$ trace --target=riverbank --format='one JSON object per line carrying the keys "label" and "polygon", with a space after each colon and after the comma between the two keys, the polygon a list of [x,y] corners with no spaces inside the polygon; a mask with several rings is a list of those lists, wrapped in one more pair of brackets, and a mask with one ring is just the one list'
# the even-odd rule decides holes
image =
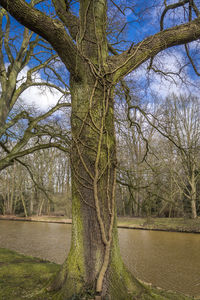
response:
{"label": "riverbank", "polygon": [[[176,218],[136,218],[118,217],[118,228],[136,229],[151,230],[164,231],[177,232],[200,233],[200,216],[196,219]],[[8,215],[0,215],[0,220],[11,220],[24,221],[41,222],[56,223],[67,224],[71,224],[71,219],[66,218],[63,216],[38,216],[26,217],[28,218],[18,216]]]}
{"label": "riverbank", "polygon": [[[54,263],[37,258],[32,257],[23,255],[11,250],[5,249],[0,248],[0,300],[19,300],[23,299],[36,300],[49,300],[53,299],[53,295],[46,292],[43,288],[51,277],[59,270],[60,266]],[[169,292],[165,291],[151,287],[147,287],[157,300],[191,300],[195,298]],[[145,298],[147,300],[153,298],[146,295]],[[145,299],[142,296],[141,299]]]}
{"label": "riverbank", "polygon": [[130,228],[134,229],[153,230],[162,231],[177,232],[196,233],[200,233],[200,218],[195,219],[177,218],[118,218],[118,227],[121,228]]}

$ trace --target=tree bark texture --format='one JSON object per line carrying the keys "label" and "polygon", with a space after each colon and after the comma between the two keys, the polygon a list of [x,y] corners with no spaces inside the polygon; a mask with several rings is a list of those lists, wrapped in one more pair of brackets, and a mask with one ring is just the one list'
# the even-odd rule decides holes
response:
{"label": "tree bark texture", "polygon": [[72,229],[72,241],[70,253],[60,273],[52,283],[51,290],[61,289],[56,296],[60,295],[61,299],[71,299],[75,294],[80,299],[88,294],[94,295],[99,295],[104,299],[131,299],[135,296],[145,291],[145,288],[131,275],[122,262],[119,251],[116,222],[115,194],[116,174],[116,148],[114,122],[113,86],[109,87],[109,82],[99,82],[89,71],[86,65],[88,75],[84,78],[83,82],[78,82],[71,77],[72,113],[71,122],[73,143],[72,144],[71,158],[72,180],[72,196],[73,200],[72,209],[73,222]]}

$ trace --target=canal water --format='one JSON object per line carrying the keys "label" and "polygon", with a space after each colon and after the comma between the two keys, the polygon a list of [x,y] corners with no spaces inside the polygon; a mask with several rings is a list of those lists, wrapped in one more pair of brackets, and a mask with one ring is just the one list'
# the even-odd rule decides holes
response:
{"label": "canal water", "polygon": [[[130,270],[136,277],[144,281],[168,290],[172,290],[193,296],[200,296],[200,234],[196,234],[165,232],[126,229],[119,229],[119,238],[122,257]],[[61,264],[66,257],[70,247],[71,233],[71,225],[62,224],[26,222],[0,220],[0,247],[11,249],[27,255],[39,257]]]}

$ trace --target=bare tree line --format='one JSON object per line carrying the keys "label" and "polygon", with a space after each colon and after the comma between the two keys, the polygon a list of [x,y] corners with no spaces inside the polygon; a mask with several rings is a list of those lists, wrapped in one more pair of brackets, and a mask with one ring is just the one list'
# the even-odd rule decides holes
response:
{"label": "bare tree line", "polygon": [[[141,112],[134,108],[131,114],[132,127],[127,114],[126,102],[122,101],[117,110],[116,122],[119,162],[117,175],[117,211],[120,216],[150,216],[173,217],[189,217],[196,218],[200,213],[200,191],[199,187],[200,179],[200,157],[199,153],[200,141],[200,114],[199,99],[194,96],[175,95],[171,94],[159,105],[155,106],[152,101],[149,109],[146,105],[143,110],[154,126],[150,124]],[[69,160],[69,155],[55,148],[50,148],[46,150],[41,150],[26,156],[22,161],[28,169],[16,161],[13,166],[1,172],[1,214],[21,214],[26,216],[34,214],[51,214],[71,216],[71,180]]]}
{"label": "bare tree line", "polygon": [[34,214],[38,215],[45,214],[54,214],[65,215],[69,217],[71,216],[71,202],[70,189],[71,191],[70,181],[69,158],[63,153],[55,148],[51,148],[38,151],[27,156],[23,159],[23,163],[28,169],[28,170],[21,164],[16,161],[12,167],[7,168],[1,172],[0,179],[0,212],[3,214],[18,214],[24,216],[30,216]]}
{"label": "bare tree line", "polygon": [[[120,164],[118,172],[118,182],[120,185],[119,192],[122,199],[118,209],[119,214],[134,216],[148,215],[172,217],[189,217],[196,218],[200,213],[199,208],[200,200],[199,189],[200,171],[199,173],[200,161],[199,149],[200,145],[200,108],[199,99],[194,96],[175,95],[173,93],[166,98],[161,105],[157,105],[156,111],[148,113],[148,111],[142,113],[135,108],[132,116],[135,126],[129,127],[129,123],[127,119],[127,127],[119,129],[119,158]],[[148,147],[148,152],[146,155],[146,147]]]}

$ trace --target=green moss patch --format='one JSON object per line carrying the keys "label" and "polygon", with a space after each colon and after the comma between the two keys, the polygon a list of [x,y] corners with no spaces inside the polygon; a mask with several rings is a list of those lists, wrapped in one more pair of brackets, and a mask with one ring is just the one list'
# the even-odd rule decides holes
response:
{"label": "green moss patch", "polygon": [[36,258],[25,256],[9,250],[5,249],[0,249],[0,300],[20,300],[27,299],[42,300],[51,299],[51,297],[43,292],[42,293],[42,288],[46,285],[52,274],[56,272],[60,267],[53,263]]}

